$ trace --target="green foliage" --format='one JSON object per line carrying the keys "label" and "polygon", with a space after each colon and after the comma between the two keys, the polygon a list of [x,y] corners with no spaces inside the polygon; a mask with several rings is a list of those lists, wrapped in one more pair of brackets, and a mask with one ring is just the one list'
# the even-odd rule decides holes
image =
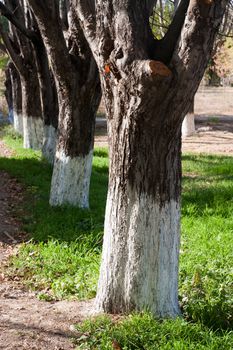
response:
{"label": "green foliage", "polygon": [[169,1],[163,1],[162,4],[162,8],[159,2],[158,2],[156,7],[155,7],[151,16],[149,20],[151,29],[153,34],[156,39],[162,39],[166,32],[172,20],[172,18],[174,10],[174,5]]}
{"label": "green foliage", "polygon": [[7,64],[9,60],[8,56],[4,55],[0,55],[0,70],[1,70],[5,69]]}
{"label": "green foliage", "polygon": [[99,317],[95,319],[85,321],[77,326],[78,335],[76,341],[77,349],[82,350],[95,350],[93,349],[110,350],[118,349],[127,350],[134,350],[138,349],[143,350],[154,350],[158,349],[163,350],[219,350],[230,350],[233,346],[233,338],[231,333],[223,332],[216,333],[204,327],[200,324],[192,324],[181,319],[160,321],[156,320],[149,314],[137,314],[129,316],[122,321],[112,322],[110,318],[106,317]]}

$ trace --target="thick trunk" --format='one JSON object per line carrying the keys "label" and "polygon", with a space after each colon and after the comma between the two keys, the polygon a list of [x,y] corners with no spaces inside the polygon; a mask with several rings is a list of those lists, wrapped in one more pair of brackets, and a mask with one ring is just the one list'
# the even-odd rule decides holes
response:
{"label": "thick trunk", "polygon": [[31,74],[26,80],[22,80],[22,102],[23,120],[24,148],[31,148],[37,150],[42,148],[43,134],[43,124],[41,108],[41,104],[39,90],[38,80],[36,75]]}
{"label": "thick trunk", "polygon": [[43,157],[51,164],[53,165],[54,163],[56,147],[57,139],[57,128],[56,128],[52,125],[48,125],[44,124],[43,140],[42,153]]}
{"label": "thick trunk", "polygon": [[182,124],[182,135],[183,137],[187,137],[193,135],[195,132],[195,123],[194,106],[194,99],[193,101],[186,116],[185,117]]}
{"label": "thick trunk", "polygon": [[14,65],[12,63],[10,70],[11,74],[12,86],[13,106],[13,107],[14,129],[21,135],[23,136],[23,125],[22,104],[22,92],[20,75]]}
{"label": "thick trunk", "polygon": [[[180,139],[179,126],[167,133],[166,128],[160,126],[151,119],[153,113],[165,113],[159,116],[163,121],[169,116],[158,107],[156,112],[144,105],[142,110],[139,106],[140,97],[135,94],[135,98],[127,99],[128,94],[121,93],[121,97],[115,98],[108,110],[114,113],[109,115],[108,124],[110,144],[110,171],[109,186],[106,210],[103,252],[100,276],[96,301],[98,310],[113,313],[129,312],[135,310],[149,310],[155,315],[161,317],[179,315],[178,296],[178,264],[180,232],[180,181],[181,177],[180,156]],[[166,110],[165,104],[162,109]]]}
{"label": "thick trunk", "polygon": [[35,14],[46,48],[53,71],[56,83],[58,96],[59,110],[58,138],[52,180],[50,199],[50,204],[53,206],[68,204],[86,208],[88,205],[89,189],[94,133],[95,116],[99,103],[101,91],[100,90],[97,67],[83,33],[75,16],[73,17],[69,7],[69,35],[64,39],[62,24],[59,15],[59,3],[52,1],[48,1],[45,5],[41,6],[41,1],[37,0],[28,0],[29,3]]}
{"label": "thick trunk", "polygon": [[74,157],[67,156],[62,150],[56,152],[56,154],[52,179],[50,197],[50,205],[54,206],[58,206],[66,204],[83,208],[89,208],[89,190],[92,165],[93,151],[91,150],[88,154],[84,156]]}
{"label": "thick trunk", "polygon": [[178,295],[178,268],[180,217],[180,204],[178,200],[163,201],[159,196],[151,196],[144,193],[136,194],[130,186],[125,190],[116,185],[110,184],[107,202],[105,222],[105,231],[102,261],[97,298],[97,309],[109,313],[126,313],[136,310],[148,310],[158,317],[175,316],[179,314]]}
{"label": "thick trunk", "polygon": [[179,312],[177,294],[180,200],[180,159],[181,129],[182,121],[195,94],[209,59],[214,39],[224,13],[227,1],[191,1],[181,0],[168,31],[161,41],[152,39],[149,19],[154,1],[126,0],[100,0],[92,1],[72,0],[99,68],[107,113],[110,147],[110,174],[105,226],[103,256],[97,298],[97,307],[108,312],[125,312],[146,309],[158,316],[176,316]]}
{"label": "thick trunk", "polygon": [[53,164],[55,156],[57,135],[58,117],[58,108],[57,93],[53,74],[49,68],[49,64],[47,54],[42,39],[40,35],[38,35],[38,40],[34,46],[36,65],[37,63],[38,74],[40,89],[41,106],[44,124],[44,135],[43,140],[42,153],[43,157],[47,159],[50,164]]}
{"label": "thick trunk", "polygon": [[56,154],[53,171],[50,196],[50,205],[57,206],[67,204],[84,208],[89,208],[89,189],[92,166],[93,146],[96,108],[99,100],[94,104],[92,98],[92,89],[85,91],[85,96],[80,96],[80,94],[76,89],[72,89],[64,94],[64,91],[59,90],[59,103],[60,107],[59,126],[59,131]]}

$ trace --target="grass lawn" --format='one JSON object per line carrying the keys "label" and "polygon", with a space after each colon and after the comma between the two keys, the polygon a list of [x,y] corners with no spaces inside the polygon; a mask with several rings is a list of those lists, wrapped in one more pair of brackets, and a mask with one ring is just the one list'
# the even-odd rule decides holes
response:
{"label": "grass lawn", "polygon": [[[81,336],[76,340],[78,349],[173,349],[178,350],[189,349],[233,349],[233,336],[231,332],[233,319],[232,296],[232,274],[233,194],[233,158],[224,156],[192,155],[183,155],[182,233],[181,240],[179,297],[184,318],[171,321],[157,322],[149,314],[132,315],[119,322],[113,322],[108,318],[101,317],[94,321],[87,321],[78,327]],[[68,298],[83,299],[95,296],[101,251],[108,176],[108,157],[106,149],[95,149],[90,198],[90,211],[67,207],[61,208],[49,208],[48,201],[52,169],[41,157],[40,153],[23,149],[21,139],[8,131],[4,137],[5,143],[15,151],[15,155],[10,158],[0,158],[0,167],[19,179],[25,186],[27,199],[23,213],[22,220],[31,240],[22,246],[17,256],[13,258],[8,269],[9,274],[21,276],[25,284],[38,291],[38,298],[46,300]]]}

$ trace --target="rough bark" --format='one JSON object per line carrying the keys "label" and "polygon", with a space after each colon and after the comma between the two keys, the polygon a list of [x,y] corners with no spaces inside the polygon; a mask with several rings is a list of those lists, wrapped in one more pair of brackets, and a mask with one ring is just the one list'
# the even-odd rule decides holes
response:
{"label": "rough bark", "polygon": [[[53,75],[50,70],[47,55],[42,38],[39,31],[35,18],[32,13],[26,2],[20,1],[18,5],[12,0],[7,0],[6,3],[8,7],[1,3],[0,8],[1,13],[11,22],[24,37],[23,43],[23,47],[28,50],[29,42],[33,45],[29,48],[34,50],[31,53],[34,66],[37,70],[40,88],[40,93],[42,113],[44,124],[44,134],[42,152],[43,156],[48,159],[50,163],[53,163],[55,154],[56,140],[56,132],[58,120],[58,112],[57,95]],[[20,67],[20,60],[17,61],[15,56],[15,60]],[[21,42],[18,37],[19,47]],[[12,50],[14,54],[14,50]]]}
{"label": "rough bark", "polygon": [[43,139],[42,154],[44,158],[45,158],[52,164],[54,163],[56,148],[57,135],[58,121],[58,116],[59,112],[58,107],[58,100],[56,87],[53,74],[49,67],[48,57],[39,29],[36,22],[34,18],[32,18],[33,27],[37,29],[37,36],[36,40],[33,40],[33,44],[35,59],[37,67],[40,89],[40,93],[42,112],[44,127]]}
{"label": "rough bark", "polygon": [[23,136],[23,125],[22,104],[22,96],[21,81],[20,76],[18,72],[13,63],[11,63],[10,66],[10,74],[12,83],[12,87],[13,107],[13,112],[14,128],[19,134]]}
{"label": "rough bark", "polygon": [[[21,31],[11,24],[9,24],[9,32],[7,33],[1,25],[0,29],[2,38],[6,47],[6,49],[21,77],[22,91],[22,106],[24,138],[24,147],[37,149],[42,146],[42,140],[37,139],[33,140],[36,137],[43,137],[43,126],[41,105],[37,69],[35,59],[33,53],[33,48],[31,42],[26,35],[25,35],[21,35]],[[26,34],[28,33],[27,29],[30,25],[30,20],[27,9],[23,0],[18,1],[12,0],[7,0],[5,3],[9,11],[7,13],[14,14],[15,23],[19,22],[21,27],[25,28]]]}
{"label": "rough bark", "polygon": [[26,78],[21,80],[22,90],[22,104],[23,118],[24,148],[31,148],[39,151],[42,147],[43,137],[43,120],[41,117],[42,114],[41,109],[41,104],[39,86],[38,81],[37,74],[32,74],[32,71]]}
{"label": "rough bark", "polygon": [[5,88],[5,92],[4,92],[8,107],[8,120],[10,120],[10,122],[13,122],[13,89],[11,77],[10,69],[9,62],[5,70],[5,84],[4,82]]}
{"label": "rough bark", "polygon": [[152,1],[126,0],[86,1],[72,0],[98,65],[102,82],[103,95],[106,107],[109,136],[110,162],[109,187],[106,211],[103,253],[97,296],[97,308],[107,312],[119,313],[146,309],[160,317],[179,315],[177,291],[178,267],[180,197],[180,149],[181,125],[199,84],[209,58],[216,32],[224,12],[226,1],[217,1],[181,0],[169,30],[161,41],[154,41],[148,23]]}
{"label": "rough bark", "polygon": [[52,67],[57,87],[59,108],[59,116],[58,139],[52,182],[50,200],[50,204],[55,206],[65,204],[76,205],[82,207],[88,207],[89,185],[91,172],[90,159],[92,154],[94,135],[95,117],[100,98],[100,88],[97,67],[79,24],[78,20],[70,8],[69,10],[68,21],[69,29],[64,38],[63,31],[64,27],[59,16],[59,2],[52,0],[42,5],[41,1],[37,0],[27,0],[33,10],[38,22],[39,27],[45,44]]}
{"label": "rough bark", "polygon": [[[110,170],[108,196],[106,208],[105,225],[105,231],[101,269],[96,303],[97,309],[115,313],[130,312],[134,310],[149,310],[154,314],[161,317],[168,316],[174,316],[179,313],[178,298],[178,263],[180,208],[180,147],[179,128],[176,135],[167,135],[168,129],[163,126],[159,128],[157,124],[153,122],[154,113],[165,116],[165,112],[158,109],[152,112],[147,100],[144,104],[139,93],[129,98],[133,92],[129,87],[123,93],[121,85],[121,93],[115,91],[112,104],[110,108],[113,112],[111,116],[111,121],[108,121],[110,145]],[[113,108],[113,104],[121,108]],[[150,93],[145,88],[144,93]],[[151,93],[149,99],[155,95]]]}

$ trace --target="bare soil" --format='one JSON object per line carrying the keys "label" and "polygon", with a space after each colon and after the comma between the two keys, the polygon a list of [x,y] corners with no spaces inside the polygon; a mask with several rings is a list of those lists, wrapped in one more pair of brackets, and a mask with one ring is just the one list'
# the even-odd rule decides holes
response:
{"label": "bare soil", "polygon": [[[19,280],[8,280],[4,273],[4,268],[7,264],[7,260],[9,256],[17,252],[20,242],[25,239],[25,235],[22,231],[20,221],[14,208],[18,208],[23,200],[24,189],[15,179],[11,177],[5,172],[0,170],[0,349],[9,350],[45,350],[66,350],[75,348],[71,338],[75,335],[75,331],[71,325],[78,322],[92,313],[93,307],[93,301],[82,302],[66,301],[53,302],[39,301],[35,294],[24,289]],[[210,153],[229,155],[233,155],[233,109],[229,108],[230,112],[225,113],[222,115],[214,113],[205,115],[202,112],[196,119],[196,126],[197,132],[192,136],[183,140],[183,151],[187,152]],[[106,121],[103,119],[98,121],[96,140],[96,145],[101,146],[107,146],[106,125]],[[12,153],[0,139],[0,157],[9,157]],[[228,107],[233,100],[229,99]]]}
{"label": "bare soil", "polygon": [[[191,136],[182,139],[182,152],[189,153],[189,152],[200,153],[216,154],[223,155],[233,155],[233,116],[227,115],[206,115],[204,114],[200,115],[195,115],[195,122],[196,132]],[[97,133],[95,145],[101,147],[107,147],[108,143],[106,125],[106,121],[103,119],[97,121]],[[232,112],[233,115],[233,109]]]}

